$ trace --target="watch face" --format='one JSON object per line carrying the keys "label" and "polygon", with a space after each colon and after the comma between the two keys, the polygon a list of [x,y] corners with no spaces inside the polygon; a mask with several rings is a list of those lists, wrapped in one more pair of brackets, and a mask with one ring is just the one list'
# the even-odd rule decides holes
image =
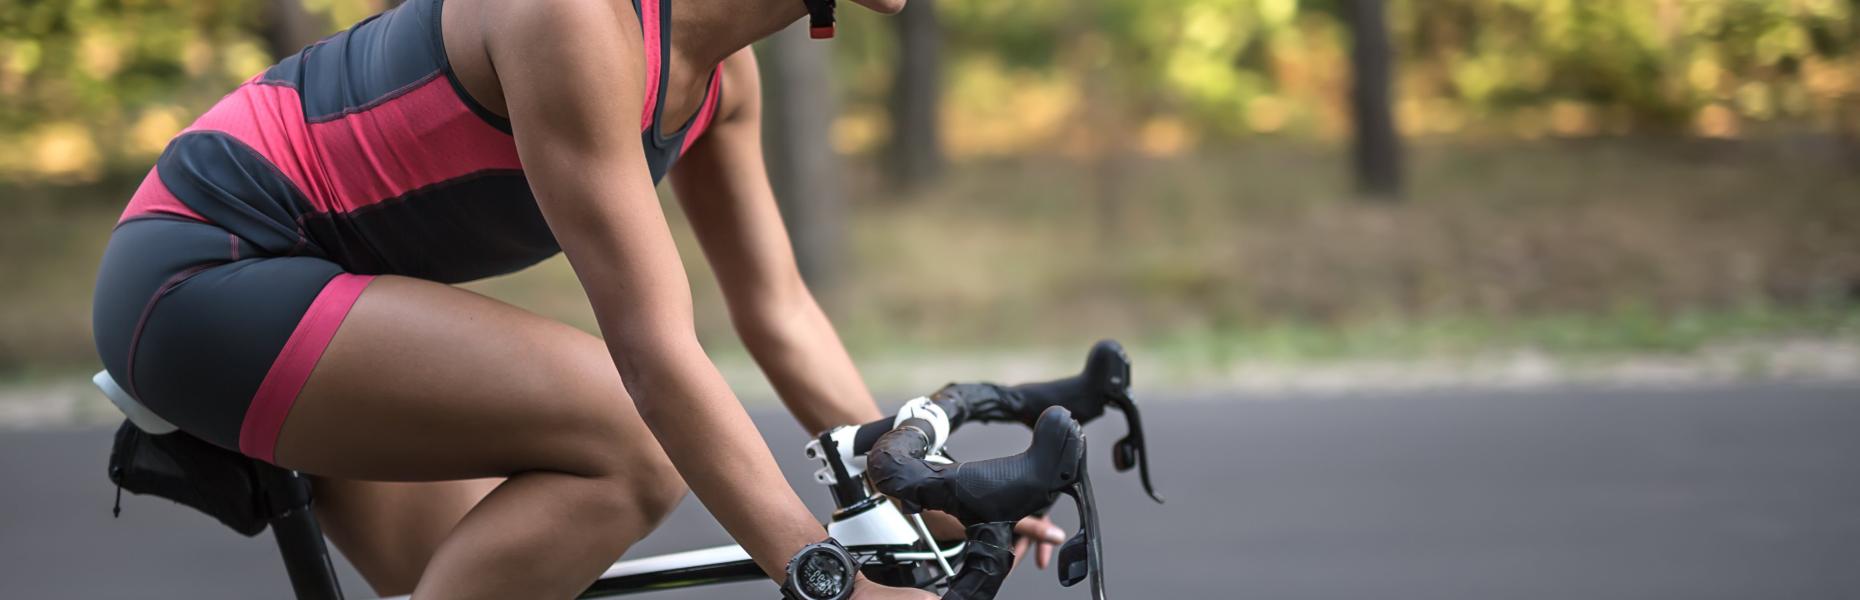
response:
{"label": "watch face", "polygon": [[839,597],[850,583],[851,575],[848,565],[832,552],[823,549],[811,552],[802,558],[797,570],[799,589],[809,598],[817,598],[822,599]]}

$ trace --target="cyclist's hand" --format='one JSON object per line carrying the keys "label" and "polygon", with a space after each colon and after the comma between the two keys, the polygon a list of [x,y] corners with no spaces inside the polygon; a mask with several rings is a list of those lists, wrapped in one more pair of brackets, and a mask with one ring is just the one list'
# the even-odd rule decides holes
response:
{"label": "cyclist's hand", "polygon": [[1031,548],[1035,554],[1035,565],[1042,570],[1047,566],[1056,547],[1065,541],[1065,533],[1045,516],[1023,518],[1014,526],[1016,541],[1013,549],[1016,566]]}
{"label": "cyclist's hand", "polygon": [[900,588],[884,586],[870,581],[861,576],[854,581],[853,600],[936,600],[937,596],[922,590],[911,588]]}

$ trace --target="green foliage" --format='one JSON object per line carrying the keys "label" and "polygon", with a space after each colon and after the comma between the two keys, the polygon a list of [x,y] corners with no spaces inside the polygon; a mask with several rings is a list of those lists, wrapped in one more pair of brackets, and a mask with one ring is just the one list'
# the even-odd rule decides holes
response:
{"label": "green foliage", "polygon": [[[1399,122],[1406,133],[1580,136],[1631,131],[1686,131],[1732,137],[1755,122],[1794,122],[1823,127],[1835,124],[1860,101],[1860,59],[1853,50],[1860,39],[1860,2],[1843,0],[1391,0],[1388,23],[1397,53]],[[936,0],[943,16],[953,74],[992,69],[1063,78],[1081,98],[1118,105],[1110,122],[1076,123],[1093,129],[1160,118],[1179,120],[1200,137],[1220,138],[1253,133],[1287,133],[1337,138],[1347,130],[1343,100],[1348,90],[1348,0],[1101,0],[1000,2],[992,0]],[[845,60],[879,75],[890,54],[845,47]],[[853,89],[853,106],[882,106],[882,85]],[[967,115],[1012,102],[950,98]]]}
{"label": "green foliage", "polygon": [[[1731,137],[1767,121],[1860,128],[1860,0],[1391,0],[1389,25],[1398,55],[1398,121],[1408,134],[1590,135],[1631,131],[1684,131]],[[1143,134],[1146,151],[1176,152],[1197,142],[1261,133],[1337,138],[1347,131],[1343,101],[1347,88],[1347,0],[917,0],[937,3],[945,30],[951,114],[963,115],[950,142],[956,153],[1091,149],[1096,138]],[[137,169],[158,151],[165,139],[232,86],[272,61],[259,36],[264,3],[232,0],[0,0],[0,179],[94,179],[116,169]],[[883,17],[848,7],[844,37],[836,43],[847,118],[842,149],[856,152],[877,144],[895,46]],[[381,5],[380,0],[303,0],[304,7],[328,29],[360,19]]]}
{"label": "green foliage", "polygon": [[[264,3],[232,0],[0,0],[0,178],[95,178],[112,169],[146,162],[170,136],[234,85],[272,63],[258,36]],[[305,3],[324,30],[366,15],[375,4],[367,0],[313,0]]]}
{"label": "green foliage", "polygon": [[[1402,4],[1397,27],[1404,29],[1406,64],[1437,66],[1445,75],[1433,81],[1423,80],[1431,92],[1463,101],[1480,110],[1504,109],[1561,99],[1626,109],[1637,123],[1679,124],[1707,103],[1732,100],[1746,85],[1778,89],[1763,94],[1807,95],[1801,76],[1804,63],[1825,63],[1848,56],[1855,25],[1853,5],[1836,2],[1777,2],[1765,0],[1679,1],[1614,0],[1577,2],[1570,0],[1444,0]],[[1752,100],[1742,106],[1750,117],[1767,118],[1779,114]],[[1804,117],[1813,107],[1794,101],[1780,110],[1780,116]],[[1835,94],[1855,92],[1850,85],[1814,91]]]}
{"label": "green foliage", "polygon": [[[118,150],[134,144],[134,128],[143,118],[179,120],[169,112],[191,113],[218,96],[252,69],[267,62],[245,32],[256,16],[250,2],[180,0],[12,0],[0,5],[0,138],[8,150],[0,154],[0,171],[34,171],[51,176],[95,173],[99,163],[130,153]],[[77,155],[67,161],[43,156],[48,149]]]}

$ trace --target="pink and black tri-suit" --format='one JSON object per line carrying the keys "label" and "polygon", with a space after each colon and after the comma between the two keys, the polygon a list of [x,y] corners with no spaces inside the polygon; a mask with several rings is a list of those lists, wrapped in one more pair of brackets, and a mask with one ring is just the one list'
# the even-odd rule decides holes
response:
{"label": "pink and black tri-suit", "polygon": [[[160,416],[199,438],[268,461],[296,396],[353,303],[376,274],[395,274],[451,283],[510,273],[559,253],[559,246],[535,204],[506,120],[484,109],[464,91],[447,61],[440,23],[443,0],[412,0],[307,47],[239,86],[171,141],[131,200],[109,240],[95,293],[93,320],[96,346],[108,371],[130,394]],[[720,71],[713,71],[702,106],[688,122],[671,129],[662,125],[671,0],[633,0],[644,33],[647,82],[640,136],[655,183],[699,139],[716,115],[721,93]]]}

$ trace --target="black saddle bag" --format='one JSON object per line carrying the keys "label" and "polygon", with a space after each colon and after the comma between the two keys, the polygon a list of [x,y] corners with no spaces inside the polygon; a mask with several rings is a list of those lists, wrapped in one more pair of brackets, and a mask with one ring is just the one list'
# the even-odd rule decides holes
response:
{"label": "black saddle bag", "polygon": [[219,447],[181,432],[154,436],[125,421],[117,430],[109,461],[108,477],[118,486],[118,514],[122,489],[138,495],[152,495],[190,507],[212,517],[241,534],[250,537],[264,532],[270,521],[308,507],[309,488],[306,480],[292,472]]}

